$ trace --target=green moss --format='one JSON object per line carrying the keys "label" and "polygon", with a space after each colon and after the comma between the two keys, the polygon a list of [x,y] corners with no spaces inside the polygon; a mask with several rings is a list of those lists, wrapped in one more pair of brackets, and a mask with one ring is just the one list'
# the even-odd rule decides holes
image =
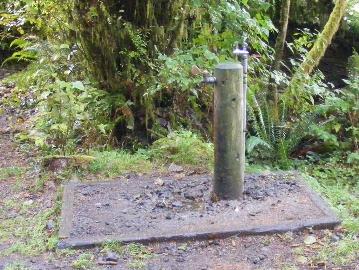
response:
{"label": "green moss", "polygon": [[152,259],[153,255],[149,249],[142,245],[138,244],[129,244],[126,248],[126,252],[130,255],[131,259],[132,260],[128,263],[128,267],[131,269],[144,269],[147,260]]}
{"label": "green moss", "polygon": [[213,144],[205,142],[199,136],[194,133],[190,131],[178,131],[170,134],[166,137],[155,141],[149,150],[149,154],[153,160],[159,160],[166,163],[175,163],[181,165],[188,165],[202,168],[211,169],[213,168],[213,163],[214,151]]}
{"label": "green moss", "polygon": [[[58,192],[56,199],[55,207],[38,212],[35,210],[41,206],[38,203],[16,199],[6,201],[1,209],[0,215],[5,217],[0,220],[0,241],[8,242],[11,245],[6,249],[0,252],[0,256],[7,256],[11,254],[18,254],[24,256],[36,256],[50,250],[55,250],[58,240],[57,232],[50,235],[46,232],[46,226],[49,220],[55,220],[55,228],[57,228],[57,216],[59,215],[61,207],[60,199],[60,195]],[[16,211],[19,215],[10,218],[6,217],[6,213],[12,211]]]}
{"label": "green moss", "polygon": [[103,244],[103,251],[109,251],[117,253],[119,255],[123,254],[125,251],[126,247],[121,242],[115,241],[108,241]]}
{"label": "green moss", "polygon": [[94,269],[95,265],[94,260],[94,255],[89,253],[84,253],[80,255],[79,256],[72,264],[72,266],[74,269],[83,270],[87,270]]}
{"label": "green moss", "polygon": [[42,162],[45,167],[49,166],[51,163],[57,160],[61,160],[66,162],[68,168],[87,168],[91,162],[92,163],[95,159],[95,157],[86,155],[70,155],[66,156],[62,155],[52,155],[44,157]]}

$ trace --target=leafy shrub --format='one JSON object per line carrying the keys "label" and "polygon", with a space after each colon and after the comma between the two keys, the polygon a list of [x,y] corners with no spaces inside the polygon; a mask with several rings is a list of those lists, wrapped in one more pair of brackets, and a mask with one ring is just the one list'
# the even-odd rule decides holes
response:
{"label": "leafy shrub", "polygon": [[166,162],[171,163],[171,162],[182,165],[193,165],[198,167],[207,168],[213,166],[213,157],[214,153],[213,144],[204,142],[199,136],[194,133],[190,131],[177,131],[171,133],[166,137],[155,141],[149,150],[149,154],[152,158],[165,161]]}
{"label": "leafy shrub", "polygon": [[3,168],[0,168],[0,181],[2,180],[6,180],[8,178],[12,177],[16,177],[20,176],[24,174],[25,168],[19,167],[7,167]]}
{"label": "leafy shrub", "polygon": [[342,221],[342,225],[344,230],[344,237],[340,241],[331,243],[318,250],[317,259],[321,261],[333,262],[337,265],[347,265],[356,261],[359,247],[357,239],[357,235],[359,232],[359,203],[358,199],[359,191],[359,168],[356,163],[351,163],[346,154],[336,152],[330,157],[320,156],[315,163],[310,159],[307,164],[301,168],[309,175],[313,177],[306,177],[312,187],[326,197],[333,207]]}
{"label": "leafy shrub", "polygon": [[68,82],[58,80],[49,87],[49,91],[41,92],[40,107],[41,111],[37,119],[36,127],[44,134],[42,146],[47,145],[55,149],[59,149],[66,154],[75,152],[77,147],[86,148],[90,148],[95,145],[106,143],[106,137],[112,129],[112,125],[108,123],[110,117],[108,115],[110,110],[109,102],[106,103],[107,93],[85,84],[80,81]]}
{"label": "leafy shrub", "polygon": [[1,47],[14,54],[5,61],[23,61],[27,62],[36,59],[38,51],[37,40],[52,40],[63,41],[68,29],[67,20],[68,12],[71,8],[71,1],[64,2],[60,0],[42,1],[38,1],[2,0],[0,4],[0,33]]}
{"label": "leafy shrub", "polygon": [[359,75],[359,56],[356,52],[349,60],[349,79],[345,81],[347,85],[345,88],[337,90],[325,97],[325,101],[317,106],[316,111],[322,118],[322,121],[318,124],[313,126],[313,131],[315,135],[326,143],[333,145],[341,149],[347,150],[351,149],[358,150],[359,148],[358,142],[359,138]]}
{"label": "leafy shrub", "polygon": [[36,114],[34,118],[32,130],[28,135],[21,135],[22,140],[29,139],[44,150],[51,150],[61,154],[69,154],[90,148],[95,145],[108,143],[109,135],[113,128],[110,115],[113,102],[121,102],[106,92],[98,89],[88,80],[82,80],[81,64],[76,59],[76,48],[71,49],[67,44],[52,45],[47,43],[38,43],[39,55],[37,60],[29,65],[25,70],[12,76],[6,80],[16,82],[17,88],[12,99],[7,101],[11,105],[35,108]]}

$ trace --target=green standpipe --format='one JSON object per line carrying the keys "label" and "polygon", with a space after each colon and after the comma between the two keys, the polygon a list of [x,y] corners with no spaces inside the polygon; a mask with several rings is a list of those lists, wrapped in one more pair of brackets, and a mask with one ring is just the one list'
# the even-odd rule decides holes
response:
{"label": "green standpipe", "polygon": [[237,63],[231,63],[227,64],[221,64],[216,67],[214,75],[215,79],[214,110],[214,134],[215,156],[215,161],[212,200],[236,200],[242,198],[243,194],[244,184],[245,154],[245,95],[243,87],[243,68],[241,64]]}

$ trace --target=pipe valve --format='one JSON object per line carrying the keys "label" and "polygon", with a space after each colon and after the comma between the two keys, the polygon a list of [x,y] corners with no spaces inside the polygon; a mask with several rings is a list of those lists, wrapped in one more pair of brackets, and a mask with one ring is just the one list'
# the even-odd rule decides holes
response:
{"label": "pipe valve", "polygon": [[193,76],[202,75],[203,77],[202,83],[209,84],[215,84],[216,82],[216,78],[210,74],[211,73],[206,70],[202,70],[195,65],[193,67],[192,65],[191,73]]}

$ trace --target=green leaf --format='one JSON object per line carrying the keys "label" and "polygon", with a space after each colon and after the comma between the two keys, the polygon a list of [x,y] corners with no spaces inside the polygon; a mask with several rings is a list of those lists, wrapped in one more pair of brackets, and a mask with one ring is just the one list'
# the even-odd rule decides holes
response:
{"label": "green leaf", "polygon": [[359,164],[359,152],[352,152],[354,153],[349,154],[347,160],[348,163],[351,164]]}
{"label": "green leaf", "polygon": [[333,128],[337,134],[339,132],[341,128],[341,124],[340,123],[336,123],[333,127]]}
{"label": "green leaf", "polygon": [[246,149],[248,153],[250,153],[254,150],[253,149],[259,146],[261,146],[265,148],[270,149],[272,148],[270,144],[267,143],[267,142],[260,138],[255,136],[252,136],[248,138],[246,142]]}
{"label": "green leaf", "polygon": [[70,49],[69,45],[67,44],[61,44],[60,47],[60,49]]}
{"label": "green leaf", "polygon": [[83,91],[85,88],[82,82],[80,81],[76,81],[72,83],[73,88]]}

